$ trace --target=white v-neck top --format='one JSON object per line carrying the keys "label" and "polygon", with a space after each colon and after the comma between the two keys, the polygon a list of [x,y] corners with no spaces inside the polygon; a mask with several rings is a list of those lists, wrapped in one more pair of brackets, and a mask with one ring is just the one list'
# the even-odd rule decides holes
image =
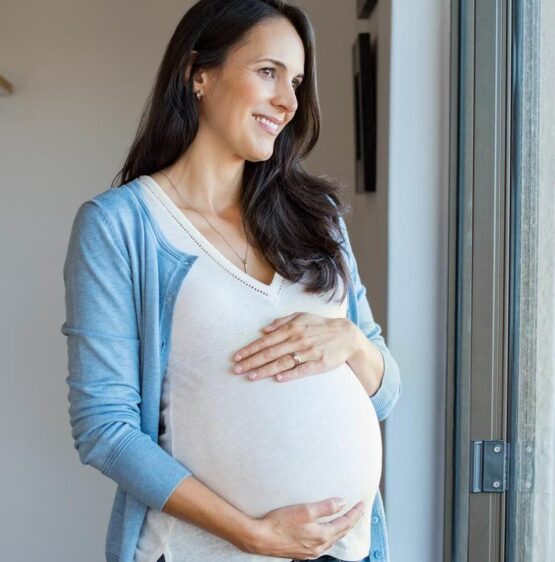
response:
{"label": "white v-neck top", "polygon": [[[139,178],[148,205],[164,236],[179,250],[198,256],[180,287],[173,312],[168,364],[162,388],[160,446],[185,465],[197,479],[238,509],[254,517],[262,517],[271,510],[300,503],[315,502],[337,496],[347,499],[347,507],[332,516],[322,517],[320,523],[335,519],[362,499],[366,502],[364,515],[350,533],[335,543],[326,553],[343,560],[358,561],[367,556],[370,546],[370,513],[381,475],[382,451],[379,423],[371,402],[358,378],[346,362],[328,371],[279,384],[274,377],[253,381],[233,373],[234,352],[263,335],[261,329],[277,317],[303,311],[331,318],[346,318],[347,298],[338,303],[339,290],[329,303],[331,293],[316,295],[304,293],[302,283],[291,283],[276,272],[270,285],[258,281],[228,259],[208,241],[151,177],[144,175]],[[250,562],[285,561],[281,558],[244,553],[223,539],[189,523],[149,507],[138,542],[134,562],[156,562],[163,553],[167,562]]]}

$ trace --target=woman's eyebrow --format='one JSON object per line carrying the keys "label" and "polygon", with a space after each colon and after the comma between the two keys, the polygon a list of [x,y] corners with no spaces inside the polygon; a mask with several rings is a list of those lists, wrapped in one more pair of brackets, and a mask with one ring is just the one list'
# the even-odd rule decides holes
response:
{"label": "woman's eyebrow", "polygon": [[[270,58],[261,58],[256,60],[252,62],[259,62],[266,61],[271,62],[287,71],[287,66],[282,62],[278,60]],[[295,77],[297,77],[304,78],[304,74],[300,73]]]}

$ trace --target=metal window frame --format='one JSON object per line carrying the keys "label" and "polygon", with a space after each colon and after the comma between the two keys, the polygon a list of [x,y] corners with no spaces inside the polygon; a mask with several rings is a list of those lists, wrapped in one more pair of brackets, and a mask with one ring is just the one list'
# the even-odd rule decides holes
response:
{"label": "metal window frame", "polygon": [[444,562],[502,562],[505,558],[505,547],[507,495],[503,490],[472,493],[473,461],[474,442],[507,441],[509,320],[511,177],[510,173],[511,103],[511,54],[512,0],[453,0],[451,15],[451,78],[448,325],[448,358],[445,465]]}

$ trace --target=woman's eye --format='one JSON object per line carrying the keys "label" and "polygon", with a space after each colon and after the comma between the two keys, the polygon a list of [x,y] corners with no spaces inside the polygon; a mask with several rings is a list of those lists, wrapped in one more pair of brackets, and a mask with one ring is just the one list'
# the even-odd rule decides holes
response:
{"label": "woman's eye", "polygon": [[[271,76],[274,77],[276,70],[275,68],[271,67],[267,67],[260,69],[262,71],[260,72],[269,71],[271,72]],[[299,81],[295,79],[292,82],[296,91],[299,86]]]}

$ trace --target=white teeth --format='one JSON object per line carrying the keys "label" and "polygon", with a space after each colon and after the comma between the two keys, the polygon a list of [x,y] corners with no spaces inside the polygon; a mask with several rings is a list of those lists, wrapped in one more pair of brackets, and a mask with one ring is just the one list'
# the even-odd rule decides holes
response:
{"label": "white teeth", "polygon": [[277,130],[279,127],[278,125],[264,118],[259,116],[255,116],[255,118],[256,120],[264,123],[267,124],[273,128],[273,129]]}

